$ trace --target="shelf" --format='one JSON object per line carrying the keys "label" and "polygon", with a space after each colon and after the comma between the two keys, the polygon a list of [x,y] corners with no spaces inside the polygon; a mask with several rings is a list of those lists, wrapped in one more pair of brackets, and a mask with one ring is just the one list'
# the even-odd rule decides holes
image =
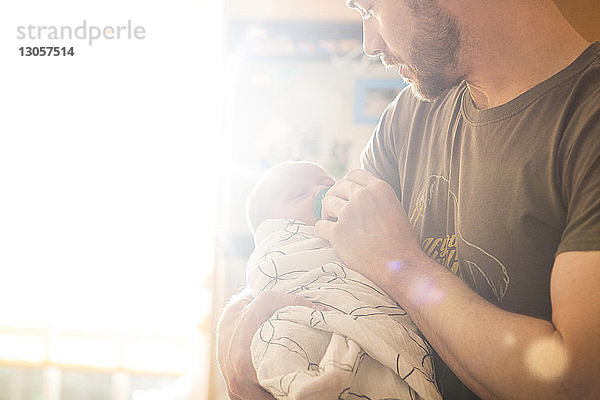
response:
{"label": "shelf", "polygon": [[229,16],[233,18],[245,18],[303,20],[327,20],[344,21],[360,23],[360,18],[358,14],[346,7],[344,0],[305,0],[301,1],[281,0],[228,0],[227,8]]}

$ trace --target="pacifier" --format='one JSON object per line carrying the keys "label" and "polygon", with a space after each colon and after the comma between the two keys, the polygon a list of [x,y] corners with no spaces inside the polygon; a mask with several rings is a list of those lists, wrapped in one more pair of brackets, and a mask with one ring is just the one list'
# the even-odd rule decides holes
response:
{"label": "pacifier", "polygon": [[316,216],[318,220],[322,219],[322,201],[324,197],[328,191],[331,187],[326,187],[317,193],[314,200],[314,209]]}

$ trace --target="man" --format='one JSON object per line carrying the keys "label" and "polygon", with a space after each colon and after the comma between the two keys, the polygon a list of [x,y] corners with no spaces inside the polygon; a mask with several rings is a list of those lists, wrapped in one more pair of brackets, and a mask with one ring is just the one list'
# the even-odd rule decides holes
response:
{"label": "man", "polygon": [[[406,90],[388,107],[363,155],[364,170],[352,171],[329,191],[323,201],[323,219],[315,225],[316,234],[330,241],[344,262],[382,287],[403,306],[436,351],[437,380],[445,399],[596,399],[600,393],[600,43],[587,43],[567,22],[551,0],[353,0],[347,4],[362,14],[365,52],[398,69],[418,99]],[[231,397],[235,399],[270,399],[256,384],[251,366],[240,348],[231,348],[222,341],[219,354]],[[272,302],[265,296],[245,307],[245,322],[235,327],[236,333],[251,329],[287,300]]]}

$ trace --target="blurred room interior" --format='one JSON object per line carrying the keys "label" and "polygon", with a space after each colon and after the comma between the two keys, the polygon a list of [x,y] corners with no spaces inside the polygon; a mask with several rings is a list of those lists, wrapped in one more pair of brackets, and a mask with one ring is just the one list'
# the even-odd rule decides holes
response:
{"label": "blurred room interior", "polygon": [[[222,8],[224,17],[224,81],[221,85],[224,97],[222,133],[227,150],[216,209],[210,211],[216,217],[213,246],[207,250],[206,264],[193,271],[176,271],[181,281],[192,282],[198,289],[191,298],[183,293],[191,287],[166,289],[159,297],[144,291],[137,297],[116,297],[99,301],[99,308],[112,301],[111,306],[131,310],[144,309],[122,324],[107,326],[84,315],[86,311],[73,305],[73,311],[35,318],[18,314],[20,309],[0,315],[0,400],[222,400],[227,398],[222,379],[215,361],[214,332],[217,318],[226,300],[244,285],[246,260],[253,248],[252,237],[246,225],[244,203],[250,189],[266,169],[284,160],[307,160],[319,163],[334,177],[339,178],[350,169],[359,167],[359,155],[385,107],[405,85],[395,71],[387,71],[378,60],[364,56],[361,45],[362,34],[360,17],[346,8],[343,0],[227,0],[211,2]],[[565,14],[588,40],[600,40],[600,3],[596,0],[556,0]],[[169,314],[169,310],[177,310],[169,321],[155,322],[154,316]],[[123,280],[133,277],[123,272]]]}

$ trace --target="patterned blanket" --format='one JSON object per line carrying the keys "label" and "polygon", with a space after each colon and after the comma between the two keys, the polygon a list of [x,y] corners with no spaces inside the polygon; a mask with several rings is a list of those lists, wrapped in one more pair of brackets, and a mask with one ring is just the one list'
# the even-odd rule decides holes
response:
{"label": "patterned blanket", "polygon": [[317,399],[411,399],[442,400],[435,384],[431,350],[405,311],[381,289],[361,275],[345,267],[327,241],[314,237],[314,227],[292,220],[267,220],[257,229],[255,237],[256,247],[248,262],[247,280],[255,295],[267,290],[299,295],[327,307],[326,311],[299,306],[286,307],[278,311],[256,331],[251,347],[252,358],[260,384],[278,399],[300,400]]}

